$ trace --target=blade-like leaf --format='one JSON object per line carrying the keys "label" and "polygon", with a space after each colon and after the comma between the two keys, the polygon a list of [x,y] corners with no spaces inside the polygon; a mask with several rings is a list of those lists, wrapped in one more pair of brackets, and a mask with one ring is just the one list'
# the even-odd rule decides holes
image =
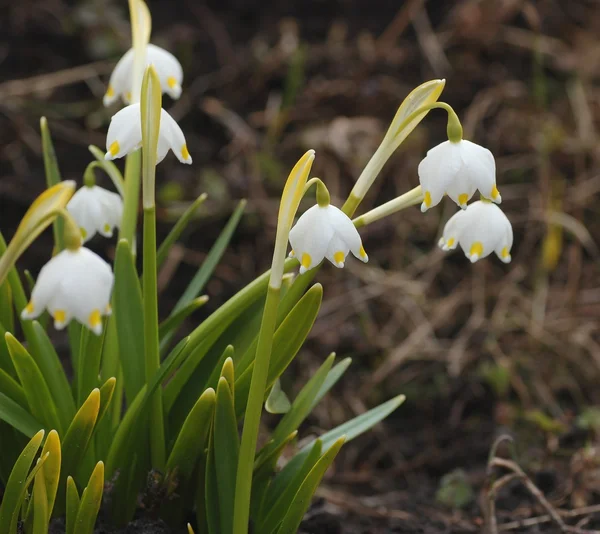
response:
{"label": "blade-like leaf", "polygon": [[25,482],[34,459],[38,451],[44,436],[44,431],[40,430],[33,437],[25,447],[15,463],[5,488],[2,502],[0,506],[0,532],[10,534],[14,534],[10,527],[13,523],[13,517],[16,518],[20,507],[21,497],[26,490]]}
{"label": "blade-like leaf", "polygon": [[287,478],[284,485],[280,480],[275,479],[271,484],[264,499],[260,514],[259,513],[258,531],[269,534],[275,530],[282,521],[286,514],[297,492],[308,475],[318,461],[321,456],[322,450],[322,444],[320,440],[316,440],[300,468],[291,476]]}
{"label": "blade-like leaf", "polygon": [[233,516],[232,512],[234,504],[235,486],[239,446],[239,439],[232,392],[226,377],[221,377],[217,387],[214,426],[214,453],[221,527],[219,532],[223,534],[233,534]]}
{"label": "blade-like leaf", "polygon": [[104,340],[106,333],[106,328],[104,328],[100,336],[94,335],[89,329],[83,329],[81,337],[81,344],[77,383],[77,405],[80,406],[85,400],[92,390],[99,386],[99,381],[100,365]]}
{"label": "blade-like leaf", "polygon": [[145,368],[144,355],[144,335],[142,295],[133,255],[127,240],[120,240],[117,249],[114,268],[115,278],[115,283],[113,295],[113,312],[115,316],[120,354],[125,356],[121,360],[124,376],[124,384],[128,403],[133,400],[144,384],[144,373],[140,371]]}
{"label": "blade-like leaf", "polygon": [[278,534],[292,534],[296,533],[304,516],[310,505],[312,498],[326,471],[332,463],[345,441],[343,436],[334,442],[328,450],[323,455],[315,465],[303,482],[295,496],[278,530]]}
{"label": "blade-like leaf", "polygon": [[216,396],[214,389],[208,388],[200,397],[186,418],[177,438],[167,462],[167,472],[175,470],[179,479],[189,480],[199,456],[205,450],[215,406]]}
{"label": "blade-like leaf", "polygon": [[61,424],[61,428],[66,429],[70,423],[76,411],[76,408],[70,385],[59,357],[45,330],[38,321],[33,321],[32,325],[36,340],[35,349],[36,362],[39,366],[50,391],[56,407]]}
{"label": "blade-like leaf", "polygon": [[[42,143],[42,147],[47,188],[49,188],[58,184],[61,182],[61,175],[58,167],[58,163],[51,136],[46,117],[40,118],[40,127]],[[59,251],[64,248],[63,239],[63,223],[62,218],[58,217],[53,224],[53,232],[55,245]]]}
{"label": "blade-like leaf", "polygon": [[267,444],[259,454],[257,461],[259,466],[263,455],[268,456],[273,449],[277,448],[282,441],[292,432],[298,428],[311,411],[313,400],[320,390],[326,379],[335,359],[335,355],[333,352],[325,361],[313,376],[302,389],[294,401],[291,408],[278,424],[271,437],[271,442]]}
{"label": "blade-like leaf", "polygon": [[[43,466],[36,474],[34,478],[33,489],[33,498],[30,505],[33,511],[33,523],[32,534],[47,534],[48,532],[49,515],[48,504],[47,490]],[[51,456],[48,453],[48,458]],[[48,462],[46,461],[44,465]]]}
{"label": "blade-like leaf", "polygon": [[56,428],[60,430],[62,427],[58,417],[57,410],[46,382],[38,366],[32,357],[27,351],[11,334],[7,333],[5,339],[14,365],[16,369],[29,406],[31,410],[31,414],[37,419],[43,422],[46,428]]}
{"label": "blade-like leaf", "polygon": [[104,464],[100,460],[97,464],[89,479],[87,487],[83,491],[80,503],[74,530],[77,534],[92,534],[102,499],[104,483]]}
{"label": "blade-like leaf", "polygon": [[192,219],[200,205],[207,199],[207,194],[203,193],[193,202],[190,205],[181,216],[171,230],[158,249],[157,254],[157,265],[159,269],[166,259],[173,244],[177,241]]}
{"label": "blade-like leaf", "polygon": [[[405,395],[399,395],[376,407],[327,432],[318,438],[323,444],[323,450],[327,451],[340,437],[344,436],[347,442],[351,440],[365,432],[384,419],[402,404],[405,399]],[[278,485],[285,486],[285,480],[288,480],[302,465],[306,457],[309,453],[314,442],[314,440],[300,450],[285,466],[276,477],[274,482],[276,487]]]}
{"label": "blade-like leaf", "polygon": [[[323,293],[321,284],[315,284],[299,301],[281,324],[274,334],[272,351],[267,382],[267,390],[271,388],[276,379],[282,374],[299,350],[311,329],[320,308]],[[254,364],[252,363],[236,381],[235,388],[235,403],[236,413],[239,418],[244,412],[246,406]]]}
{"label": "blade-like leaf", "polygon": [[[246,204],[246,200],[241,200],[206,257],[201,267],[190,282],[173,309],[173,313],[180,311],[182,309],[200,294],[223,255],[241,218]],[[171,338],[171,334],[167,334],[161,341],[161,348],[167,346]]]}
{"label": "blade-like leaf", "polygon": [[101,397],[99,389],[94,389],[83,404],[76,414],[68,429],[62,444],[62,450],[63,464],[61,472],[58,495],[56,501],[57,513],[64,513],[64,502],[67,476],[72,476],[77,473],[89,445],[94,428],[97,421],[100,408],[100,401]]}
{"label": "blade-like leaf", "polygon": [[61,445],[58,433],[54,429],[49,433],[42,450],[42,456],[47,453],[51,453],[39,474],[43,475],[45,487],[45,493],[47,500],[47,518],[51,516],[54,506],[59,483],[60,476],[62,455],[61,450]]}
{"label": "blade-like leaf", "polygon": [[19,405],[24,408],[28,408],[27,400],[23,388],[9,375],[2,369],[0,367],[0,391]]}
{"label": "blade-like leaf", "polygon": [[176,331],[176,330],[187,317],[200,308],[210,299],[205,295],[194,299],[178,311],[173,313],[159,325],[159,337],[162,339]]}
{"label": "blade-like leaf", "polygon": [[325,380],[317,394],[313,398],[312,403],[307,413],[311,413],[315,407],[327,393],[338,381],[349,367],[352,361],[352,358],[345,358],[333,367],[329,372]]}
{"label": "blade-like leaf", "polygon": [[65,534],[76,534],[75,526],[80,503],[80,498],[74,479],[70,476],[67,477],[66,492],[66,530]]}
{"label": "blade-like leaf", "polygon": [[44,426],[40,423],[25,409],[4,394],[0,392],[0,419],[4,421],[23,434],[28,437],[32,437],[38,430]]}

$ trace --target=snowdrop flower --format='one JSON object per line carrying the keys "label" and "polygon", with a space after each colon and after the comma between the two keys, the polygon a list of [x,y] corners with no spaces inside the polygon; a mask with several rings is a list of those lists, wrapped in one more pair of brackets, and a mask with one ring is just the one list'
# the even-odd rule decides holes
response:
{"label": "snowdrop flower", "polygon": [[112,237],[114,227],[118,227],[122,218],[123,206],[123,202],[119,194],[117,194],[95,185],[90,186],[85,185],[73,195],[66,208],[76,221],[80,229],[84,242],[90,240],[97,232],[106,237]]}
{"label": "snowdrop flower", "polygon": [[[171,98],[176,99],[180,97],[182,89],[183,71],[179,61],[170,52],[149,43],[146,48],[145,66],[154,65],[160,80],[162,92],[168,94]],[[109,106],[120,96],[125,103],[129,103],[131,99],[132,85],[133,81],[134,49],[132,48],[124,54],[115,67],[111,75],[108,87],[103,99],[104,106]]]}
{"label": "snowdrop flower", "polygon": [[[122,157],[140,148],[142,143],[140,103],[135,103],[124,108],[112,116],[107,135],[105,159],[112,160]],[[188,150],[183,132],[177,123],[163,108],[161,114],[157,159],[157,163],[161,163],[170,148],[182,163],[191,164],[192,160]]]}
{"label": "snowdrop flower", "polygon": [[477,188],[482,196],[498,204],[502,201],[496,185],[496,171],[494,157],[488,149],[466,140],[453,141],[446,141],[431,149],[419,165],[418,173],[424,197],[421,207],[423,213],[440,202],[445,193],[460,207],[464,210]]}
{"label": "snowdrop flower", "polygon": [[22,319],[32,319],[38,317],[46,308],[53,317],[55,328],[62,329],[74,318],[98,335],[102,332],[102,316],[111,314],[109,302],[114,278],[111,268],[101,257],[84,247],[65,249],[54,257],[41,269],[31,295],[31,299],[21,314]]}
{"label": "snowdrop flower", "polygon": [[300,274],[318,265],[325,257],[334,265],[339,268],[343,268],[347,254],[351,251],[353,255],[364,262],[368,262],[368,257],[362,245],[360,236],[354,225],[348,216],[339,209],[329,204],[325,205],[316,204],[305,212],[290,231],[289,238],[292,248],[291,256],[297,256],[301,263]]}
{"label": "snowdrop flower", "polygon": [[505,263],[512,261],[510,253],[513,242],[513,233],[511,223],[499,207],[486,200],[473,202],[464,210],[459,211],[450,218],[444,228],[443,235],[438,244],[445,251],[455,249],[459,243],[467,258],[473,263],[489,255],[493,252]]}

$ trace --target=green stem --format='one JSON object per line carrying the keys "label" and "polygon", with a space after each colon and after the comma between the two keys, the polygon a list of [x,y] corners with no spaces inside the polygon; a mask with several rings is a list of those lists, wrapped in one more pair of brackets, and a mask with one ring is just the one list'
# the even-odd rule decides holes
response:
{"label": "green stem", "polygon": [[[159,348],[157,286],[156,247],[156,211],[153,207],[144,209],[143,226],[143,296],[144,318],[145,368],[146,383],[149,383],[160,366]],[[164,469],[166,459],[162,391],[158,387],[150,402],[150,439],[152,467],[160,470]]]}
{"label": "green stem", "polygon": [[259,335],[249,394],[245,413],[243,429],[239,453],[237,474],[235,491],[233,529],[234,534],[243,534],[248,532],[249,520],[249,506],[251,494],[252,478],[256,446],[265,392],[278,309],[280,293],[280,289],[269,285]]}
{"label": "green stem", "polygon": [[416,205],[422,202],[423,196],[421,187],[420,185],[396,198],[391,200],[364,214],[354,219],[353,222],[356,228],[360,228],[404,209],[408,207]]}
{"label": "green stem", "polygon": [[120,228],[119,239],[126,239],[134,251],[138,211],[141,177],[141,150],[137,150],[126,157],[125,172],[124,199],[124,203],[122,220]]}

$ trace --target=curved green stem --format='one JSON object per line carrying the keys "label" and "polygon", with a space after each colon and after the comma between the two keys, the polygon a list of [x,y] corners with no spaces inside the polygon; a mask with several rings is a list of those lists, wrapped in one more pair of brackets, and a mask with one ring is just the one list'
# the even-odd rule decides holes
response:
{"label": "curved green stem", "polygon": [[353,220],[355,227],[358,228],[365,226],[404,209],[418,204],[422,202],[423,196],[421,186],[419,185],[413,189],[394,199],[389,201],[358,217]]}

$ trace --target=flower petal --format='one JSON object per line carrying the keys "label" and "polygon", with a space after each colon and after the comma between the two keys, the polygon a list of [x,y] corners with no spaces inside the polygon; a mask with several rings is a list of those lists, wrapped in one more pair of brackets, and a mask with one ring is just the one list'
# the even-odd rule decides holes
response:
{"label": "flower petal", "polygon": [[334,235],[334,230],[329,223],[329,217],[326,209],[315,204],[301,216],[290,232],[289,239],[294,252],[301,264],[300,273],[301,274],[318,265],[324,258],[327,252],[329,244]]}
{"label": "flower petal", "polygon": [[337,237],[338,237],[343,241],[354,256],[364,262],[368,262],[368,256],[364,250],[360,236],[356,228],[349,217],[343,212],[333,205],[329,205],[327,208],[328,217]]}
{"label": "flower petal", "polygon": [[135,150],[140,147],[142,141],[141,124],[140,103],[127,106],[112,116],[107,135],[105,159],[110,160],[122,157]]}
{"label": "flower petal", "polygon": [[474,188],[478,189],[485,198],[492,200],[500,204],[501,198],[496,187],[496,167],[493,154],[488,149],[469,141],[461,141],[462,149],[461,153],[463,164],[463,172]]}
{"label": "flower petal", "polygon": [[181,94],[181,86],[183,79],[183,71],[181,65],[175,56],[166,50],[152,44],[148,44],[147,49],[147,65],[153,64],[160,79],[162,91],[166,93],[173,99],[178,99]]}
{"label": "flower petal", "polygon": [[423,213],[440,202],[446,192],[450,183],[455,179],[456,175],[460,169],[461,165],[459,144],[446,141],[429,150],[426,156],[420,163],[418,169],[419,180],[423,191],[424,199],[421,209]]}
{"label": "flower petal", "polygon": [[192,159],[188,150],[183,132],[175,120],[163,109],[161,112],[161,119],[158,154],[159,158],[157,162],[160,162],[166,153],[166,150],[163,155],[165,144],[169,146],[181,163],[192,164]]}
{"label": "flower petal", "polygon": [[346,242],[340,238],[336,233],[330,241],[327,249],[326,256],[329,261],[335,266],[339,268],[343,268],[344,266],[346,257],[350,250]]}
{"label": "flower petal", "polygon": [[133,49],[130,49],[123,55],[116,65],[111,75],[106,93],[104,96],[103,101],[104,106],[109,106],[120,97],[124,97],[127,93],[131,91],[131,73],[133,65]]}
{"label": "flower petal", "polygon": [[442,237],[438,243],[439,247],[446,251],[455,249],[457,247],[462,230],[463,227],[466,222],[466,210],[460,210],[453,215],[447,222],[444,228]]}

